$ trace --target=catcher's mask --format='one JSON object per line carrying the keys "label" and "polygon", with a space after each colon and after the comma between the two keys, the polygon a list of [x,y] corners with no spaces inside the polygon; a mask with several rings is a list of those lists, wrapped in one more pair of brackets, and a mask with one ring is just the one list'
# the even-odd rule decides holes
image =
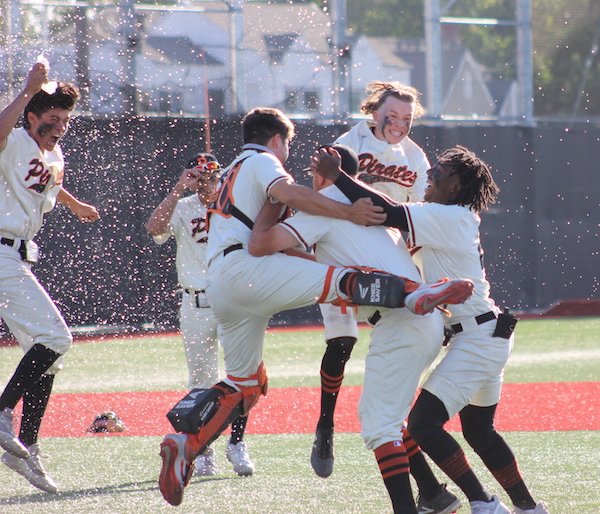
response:
{"label": "catcher's mask", "polygon": [[125,426],[121,419],[112,411],[107,411],[100,414],[93,420],[92,425],[86,430],[90,433],[113,433],[122,432],[125,430]]}

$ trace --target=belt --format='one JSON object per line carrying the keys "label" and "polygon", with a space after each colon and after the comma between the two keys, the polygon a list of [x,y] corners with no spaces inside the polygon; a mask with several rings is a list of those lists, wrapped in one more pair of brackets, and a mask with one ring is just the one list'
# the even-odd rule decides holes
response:
{"label": "belt", "polygon": [[[487,322],[497,318],[497,314],[491,311],[479,315],[474,318],[478,326]],[[461,323],[450,325],[450,329],[451,329],[454,335],[463,331],[463,327]]]}
{"label": "belt", "polygon": [[238,243],[230,246],[223,251],[223,255],[225,256],[234,251],[243,249],[243,245],[240,243]]}
{"label": "belt", "polygon": [[[16,250],[18,250],[23,260],[25,260],[26,254],[26,244],[27,244],[25,240],[21,240],[20,247]],[[14,245],[16,241],[17,240],[3,237],[0,239],[0,243],[3,245],[9,246],[14,248]]]}
{"label": "belt", "polygon": [[184,289],[184,292],[187,294],[192,294],[197,295],[202,293],[206,293],[204,289],[198,290],[188,289]]}

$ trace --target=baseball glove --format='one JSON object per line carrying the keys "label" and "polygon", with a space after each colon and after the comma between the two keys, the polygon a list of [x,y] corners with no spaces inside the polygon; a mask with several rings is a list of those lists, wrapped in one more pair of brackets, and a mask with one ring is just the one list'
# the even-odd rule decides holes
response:
{"label": "baseball glove", "polygon": [[86,430],[90,433],[111,433],[122,432],[125,430],[125,426],[121,419],[112,411],[107,411],[100,414],[93,420],[92,425]]}

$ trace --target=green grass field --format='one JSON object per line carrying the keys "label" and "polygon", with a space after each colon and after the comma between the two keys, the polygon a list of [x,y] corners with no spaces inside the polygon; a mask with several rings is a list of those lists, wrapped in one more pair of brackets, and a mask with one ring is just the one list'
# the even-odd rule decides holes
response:
{"label": "green grass field", "polygon": [[[51,456],[44,464],[63,491],[58,495],[44,494],[4,466],[0,466],[0,513],[157,513],[170,512],[218,514],[249,513],[292,514],[351,513],[380,514],[392,511],[372,454],[366,450],[358,434],[336,434],[336,470],[328,480],[318,479],[310,469],[309,459],[312,436],[305,434],[251,435],[247,440],[258,470],[252,477],[243,479],[234,475],[224,456],[225,439],[215,442],[221,472],[217,477],[194,479],[187,489],[183,504],[175,509],[164,502],[156,484],[160,463],[158,448],[161,437],[109,437],[49,438],[42,440],[44,451]],[[186,389],[186,370],[180,338],[175,337],[150,337],[78,343],[69,352],[65,368],[57,377],[55,391],[63,393]],[[547,501],[553,514],[600,514],[600,431],[574,431],[570,432],[509,432],[504,434],[518,456],[520,466],[535,497]],[[515,349],[506,371],[506,382],[600,381],[600,318],[522,321],[518,325]],[[272,387],[319,386],[318,369],[324,345],[322,331],[276,332],[266,335],[265,359]],[[368,337],[366,328],[349,364],[345,385],[361,385]],[[0,375],[2,388],[23,354],[18,347],[0,347]],[[466,449],[472,464],[489,490],[500,493],[499,488],[471,451]],[[458,512],[468,514],[468,506]]]}

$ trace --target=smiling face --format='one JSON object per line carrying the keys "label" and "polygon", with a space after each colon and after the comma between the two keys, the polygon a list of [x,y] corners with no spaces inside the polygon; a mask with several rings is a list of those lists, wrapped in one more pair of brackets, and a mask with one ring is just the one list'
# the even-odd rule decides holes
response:
{"label": "smiling face", "polygon": [[424,196],[424,201],[434,203],[438,203],[446,205],[452,205],[456,203],[456,200],[461,189],[460,179],[458,175],[453,173],[454,170],[452,166],[444,165],[438,162],[434,167],[430,168],[427,172],[428,177],[427,182],[428,184]]}
{"label": "smiling face", "polygon": [[414,116],[414,111],[415,107],[413,103],[406,102],[392,96],[388,96],[383,103],[377,110],[373,111],[373,119],[376,124],[374,134],[377,138],[386,142],[392,145],[400,143],[410,132]]}
{"label": "smiling face", "polygon": [[40,148],[45,151],[53,151],[59,141],[67,131],[71,116],[69,110],[56,108],[52,108],[42,113],[39,117],[31,111],[27,115],[30,126],[27,130],[30,135],[36,142]]}

